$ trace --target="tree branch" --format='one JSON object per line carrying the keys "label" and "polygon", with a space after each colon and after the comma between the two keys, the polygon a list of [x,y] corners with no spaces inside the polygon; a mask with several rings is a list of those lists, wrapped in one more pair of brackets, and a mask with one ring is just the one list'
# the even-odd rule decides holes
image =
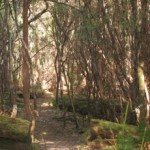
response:
{"label": "tree branch", "polygon": [[[34,58],[38,53],[46,47],[49,45],[47,43],[46,45],[39,49],[34,55],[30,57],[30,59]],[[13,74],[14,73],[22,66],[22,62],[18,67],[13,70]],[[51,42],[52,42],[52,41],[51,40]]]}
{"label": "tree branch", "polygon": [[78,8],[69,4],[61,2],[59,2],[56,0],[47,0],[47,1],[59,4],[60,5],[64,5],[69,7],[80,12],[83,11]]}
{"label": "tree branch", "polygon": [[[39,13],[34,16],[34,17],[29,20],[28,21],[29,26],[30,24],[31,23],[35,21],[41,17],[46,11],[47,13],[47,10],[49,6],[47,2],[47,0],[42,0],[45,2],[46,8]],[[18,27],[17,31],[18,33],[22,30],[23,24],[22,24]]]}
{"label": "tree branch", "polygon": [[28,25],[29,24],[34,21],[35,21],[41,17],[46,11],[47,13],[48,6],[49,6],[47,2],[47,0],[42,0],[45,2],[46,8],[32,18],[28,21]]}

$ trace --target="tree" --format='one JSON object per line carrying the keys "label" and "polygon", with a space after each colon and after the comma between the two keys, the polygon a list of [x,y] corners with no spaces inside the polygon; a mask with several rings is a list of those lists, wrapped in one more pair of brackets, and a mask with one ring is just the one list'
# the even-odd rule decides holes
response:
{"label": "tree", "polygon": [[27,119],[31,119],[31,115],[30,100],[30,58],[28,50],[28,45],[29,47],[28,42],[28,14],[29,4],[29,0],[24,0],[23,3],[23,33],[22,50],[22,58],[23,56],[22,65],[22,72],[23,88],[24,104],[25,118]]}

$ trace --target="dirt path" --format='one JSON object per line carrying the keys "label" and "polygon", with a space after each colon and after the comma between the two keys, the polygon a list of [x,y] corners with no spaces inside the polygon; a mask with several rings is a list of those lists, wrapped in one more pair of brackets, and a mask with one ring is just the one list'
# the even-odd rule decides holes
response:
{"label": "dirt path", "polygon": [[66,127],[64,129],[63,125],[63,121],[59,121],[59,120],[55,118],[58,118],[62,116],[62,112],[53,108],[50,108],[48,101],[51,99],[48,97],[44,98],[38,99],[38,107],[40,116],[38,117],[36,131],[36,138],[40,141],[41,149],[42,150],[70,150],[79,149],[76,147],[79,147],[80,143],[80,139],[81,135],[76,132],[75,127],[72,123],[68,123]]}

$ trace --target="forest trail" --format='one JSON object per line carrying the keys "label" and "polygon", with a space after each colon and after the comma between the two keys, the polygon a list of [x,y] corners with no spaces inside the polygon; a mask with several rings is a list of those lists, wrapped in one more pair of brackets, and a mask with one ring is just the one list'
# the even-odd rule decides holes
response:
{"label": "forest trail", "polygon": [[64,129],[63,125],[63,121],[61,121],[57,118],[61,118],[62,114],[62,112],[57,109],[54,108],[49,106],[49,102],[51,97],[50,95],[47,95],[43,98],[37,99],[38,110],[39,112],[39,116],[37,120],[36,127],[36,131],[35,136],[40,142],[40,144],[41,150],[77,150],[80,144],[81,136],[82,135],[78,134],[75,128],[75,124],[74,126],[73,123],[69,122]]}

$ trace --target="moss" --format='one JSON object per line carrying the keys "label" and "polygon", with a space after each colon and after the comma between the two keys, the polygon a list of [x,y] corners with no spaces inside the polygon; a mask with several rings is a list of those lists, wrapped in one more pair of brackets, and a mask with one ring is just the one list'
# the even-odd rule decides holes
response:
{"label": "moss", "polygon": [[18,118],[11,118],[4,116],[0,116],[0,136],[6,138],[8,138],[21,141],[30,141],[30,136],[28,132],[29,131],[29,127],[30,123],[29,121]]}
{"label": "moss", "polygon": [[88,129],[82,134],[81,141],[81,142],[86,143],[88,140],[90,136],[90,130]]}
{"label": "moss", "polygon": [[134,134],[136,134],[138,130],[138,127],[133,125],[126,125],[125,128],[123,124],[119,124],[117,123],[104,120],[92,119],[91,122],[91,127],[93,123],[93,127],[94,126],[98,128],[97,130],[106,130],[111,129],[115,132],[121,132],[119,133],[123,132],[124,129],[125,131],[125,133],[131,134],[129,133]]}
{"label": "moss", "polygon": [[[131,149],[135,150],[140,146],[138,145],[144,145],[145,142],[149,142],[150,140],[150,129],[148,128],[143,128],[136,126],[124,124],[120,124],[108,121],[95,119],[92,119],[91,122],[90,133],[88,134],[90,141],[88,141],[92,143],[92,146],[99,146],[107,144],[105,141],[105,140],[109,141],[116,140],[117,149],[119,150],[126,149]],[[143,144],[142,143],[143,141]]]}
{"label": "moss", "polygon": [[41,148],[40,149],[40,144],[38,143],[34,143],[31,145],[32,149],[33,150],[40,150]]}

